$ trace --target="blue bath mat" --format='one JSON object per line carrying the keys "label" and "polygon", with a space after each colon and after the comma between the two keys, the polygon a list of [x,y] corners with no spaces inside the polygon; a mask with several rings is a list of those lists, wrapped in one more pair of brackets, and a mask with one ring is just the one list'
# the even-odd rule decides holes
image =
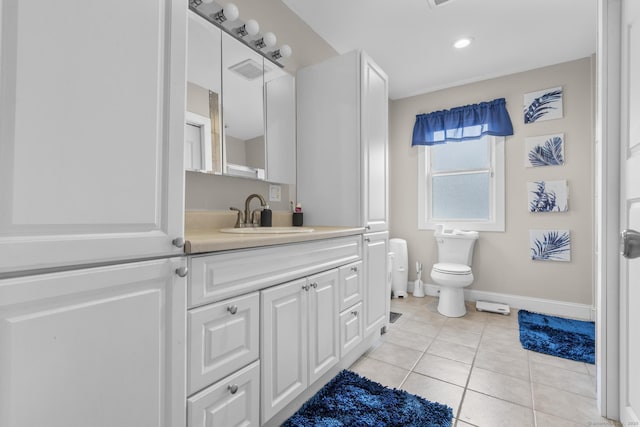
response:
{"label": "blue bath mat", "polygon": [[340,426],[349,427],[419,427],[450,427],[453,416],[452,409],[446,405],[435,403],[401,390],[390,389],[344,369],[301,407],[299,411],[286,421],[281,427],[336,427]]}
{"label": "blue bath mat", "polygon": [[541,314],[520,310],[518,314],[520,340],[524,348],[530,350],[572,360],[595,364],[595,326],[594,322],[576,320]]}

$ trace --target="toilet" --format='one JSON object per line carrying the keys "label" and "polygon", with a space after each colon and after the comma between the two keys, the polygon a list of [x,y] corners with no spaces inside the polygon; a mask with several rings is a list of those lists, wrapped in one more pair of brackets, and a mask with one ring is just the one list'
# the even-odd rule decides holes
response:
{"label": "toilet", "polygon": [[474,279],[471,268],[474,245],[479,236],[477,231],[464,231],[452,229],[448,230],[439,225],[434,235],[437,242],[438,250],[438,262],[434,264],[431,273],[432,280],[440,287],[438,313],[448,317],[463,317],[466,313],[463,288],[470,285]]}

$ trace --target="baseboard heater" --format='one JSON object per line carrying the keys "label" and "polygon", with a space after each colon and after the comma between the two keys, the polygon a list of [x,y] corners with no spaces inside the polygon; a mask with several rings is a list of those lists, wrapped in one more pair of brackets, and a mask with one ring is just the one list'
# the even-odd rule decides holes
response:
{"label": "baseboard heater", "polygon": [[510,315],[510,307],[506,304],[494,302],[484,301],[476,301],[476,311],[483,311],[497,313],[505,315]]}

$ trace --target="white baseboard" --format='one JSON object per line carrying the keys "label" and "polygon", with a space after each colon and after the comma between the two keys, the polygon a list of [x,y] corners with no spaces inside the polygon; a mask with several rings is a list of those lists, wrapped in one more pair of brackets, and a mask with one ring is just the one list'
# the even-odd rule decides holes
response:
{"label": "white baseboard", "polygon": [[[498,293],[482,291],[470,289],[464,289],[465,301],[476,301],[480,300],[508,304],[511,308],[524,309],[529,311],[559,316],[577,319],[595,321],[595,308],[589,305],[530,297]],[[439,286],[434,284],[427,283],[424,290],[426,295],[433,296],[438,296],[439,292]]]}

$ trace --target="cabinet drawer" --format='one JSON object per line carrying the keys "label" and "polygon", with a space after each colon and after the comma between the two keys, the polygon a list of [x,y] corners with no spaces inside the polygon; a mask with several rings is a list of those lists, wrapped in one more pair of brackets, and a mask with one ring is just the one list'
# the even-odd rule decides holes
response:
{"label": "cabinet drawer", "polygon": [[216,426],[259,426],[259,413],[260,369],[259,360],[195,395],[187,399],[187,427]]}
{"label": "cabinet drawer", "polygon": [[362,243],[360,234],[359,235],[282,245],[199,256],[192,256],[190,260],[189,289],[188,293],[189,307],[194,307],[254,291],[360,260],[362,253]]}
{"label": "cabinet drawer", "polygon": [[188,323],[189,353],[188,382],[188,394],[191,394],[219,380],[255,360],[259,358],[259,293],[256,292],[248,295],[227,300],[188,311],[187,317]]}
{"label": "cabinet drawer", "polygon": [[340,310],[343,310],[362,300],[363,286],[362,269],[363,263],[359,261],[339,268],[339,279],[340,285],[339,289],[340,301]]}
{"label": "cabinet drawer", "polygon": [[340,318],[340,357],[342,358],[346,355],[363,340],[363,305],[361,301],[359,303],[341,313]]}

